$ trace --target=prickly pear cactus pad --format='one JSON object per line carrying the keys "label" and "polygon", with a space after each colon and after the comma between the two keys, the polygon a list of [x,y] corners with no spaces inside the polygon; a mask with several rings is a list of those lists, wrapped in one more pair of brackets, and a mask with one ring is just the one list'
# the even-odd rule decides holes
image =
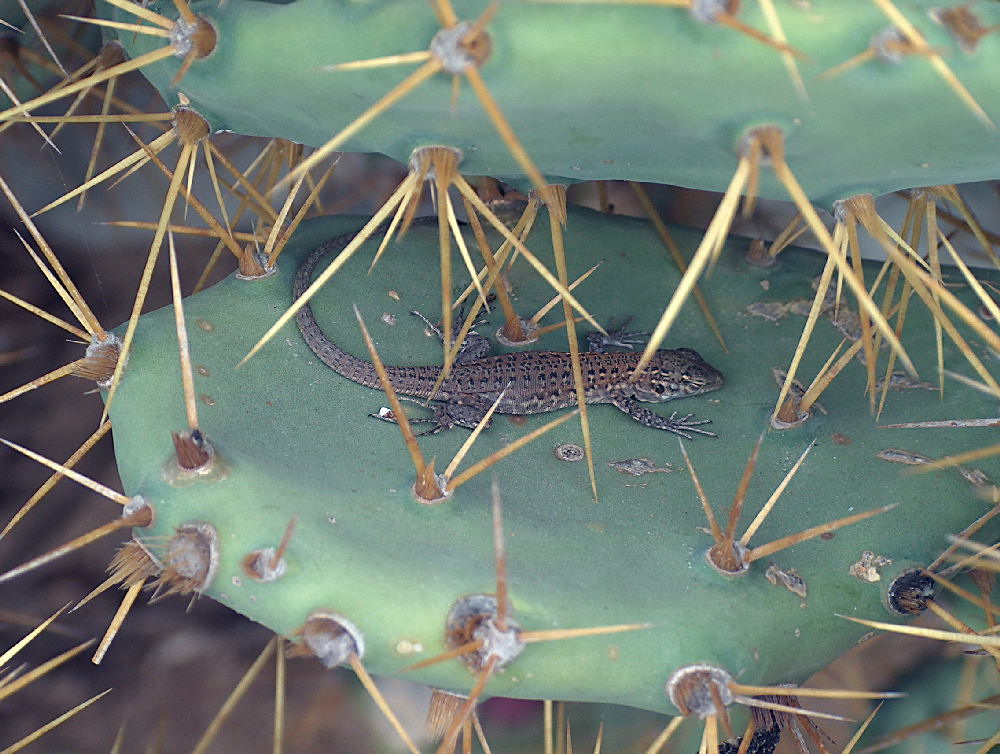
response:
{"label": "prickly pear cactus pad", "polygon": [[[530,643],[487,686],[488,695],[611,702],[676,713],[663,690],[672,672],[691,663],[717,664],[745,683],[800,682],[856,642],[866,630],[834,614],[902,621],[886,607],[886,593],[897,574],[932,561],[948,544],[945,535],[959,531],[988,509],[970,482],[954,469],[920,475],[881,457],[886,450],[936,458],[987,442],[988,429],[876,430],[863,392],[865,368],[854,363],[823,394],[824,409],[801,429],[766,435],[738,529],[741,533],[807,446],[817,444],[749,545],[753,547],[845,516],[894,503],[898,508],[755,561],[745,575],[726,578],[705,561],[712,539],[676,436],[641,425],[610,405],[589,406],[600,501],[592,500],[586,464],[559,460],[556,446],[582,442],[578,420],[563,424],[495,466],[502,499],[512,617],[524,632],[648,622],[649,628],[611,635]],[[446,618],[457,599],[495,592],[489,473],[474,478],[439,506],[420,506],[411,492],[415,473],[397,427],[367,417],[386,402],[383,393],[351,383],[318,361],[292,324],[238,370],[235,366],[291,301],[292,278],[301,259],[322,242],[361,227],[360,218],[326,218],[305,224],[281,256],[275,275],[250,282],[233,277],[185,301],[202,431],[220,457],[211,476],[189,478],[174,469],[171,432],[185,428],[173,313],[169,308],[143,316],[121,386],[110,409],[124,491],[145,496],[155,511],[155,523],[135,533],[162,560],[177,529],[214,535],[213,570],[202,592],[289,637],[317,610],[345,617],[363,638],[363,662],[373,673],[392,674],[444,650]],[[715,392],[652,408],[709,418],[719,438],[697,437],[684,445],[722,525],[751,451],[767,422],[778,392],[771,369],[786,367],[802,327],[801,315],[757,317],[761,302],[784,305],[813,297],[811,282],[823,260],[793,249],[768,271],[747,265],[740,241],[732,241],[704,288],[730,347],[724,351],[691,303],[671,333],[670,347],[693,347],[725,375],[726,385]],[[368,243],[313,301],[318,321],[330,338],[355,356],[367,354],[351,308],[356,302],[386,364],[440,364],[440,344],[409,311],[440,317],[437,228],[417,225],[367,274],[377,240]],[[606,260],[575,292],[601,322],[632,315],[631,329],[651,329],[679,277],[649,224],[575,209],[565,230],[570,279]],[[880,423],[991,415],[996,402],[955,382],[943,397],[922,388],[891,393]],[[461,469],[553,418],[545,413],[523,419],[496,415]],[[913,310],[902,336],[920,371],[933,372],[933,330],[925,312]],[[509,278],[518,307],[532,313],[553,295],[526,263],[517,261]],[[475,680],[458,658],[404,675],[437,687],[467,693]],[[255,580],[247,555],[277,545],[290,520],[298,517],[280,575],[270,581]],[[419,439],[423,451],[442,470],[469,432],[456,429]],[[841,339],[840,332],[824,320],[809,347],[801,374],[814,373]],[[535,254],[552,263],[547,219],[527,239]],[[566,350],[564,330],[555,330],[531,349]],[[945,365],[965,374],[967,365],[946,344]],[[697,234],[677,229],[677,241],[691,253]],[[495,311],[478,331],[491,336],[502,321]],[[416,404],[405,404],[413,415],[430,413]]]}
{"label": "prickly pear cactus pad", "polygon": [[[485,26],[487,36],[472,52],[488,90],[541,172],[558,180],[631,179],[722,191],[733,173],[740,137],[749,129],[770,123],[785,131],[788,162],[813,201],[823,203],[860,193],[881,194],[902,188],[995,178],[1000,172],[1000,136],[991,121],[1000,118],[1000,91],[994,81],[1000,63],[1000,7],[995,3],[960,4],[938,0],[898,0],[895,5],[909,29],[904,33],[880,2],[828,0],[778,5],[780,24],[788,41],[781,51],[737,30],[716,15],[723,3],[695,0],[693,9],[622,4],[505,2]],[[216,129],[280,137],[320,147],[428,60],[356,70],[323,70],[326,66],[429,50],[441,26],[428,4],[401,0],[373,3],[298,0],[290,3],[192,3],[219,33],[215,52],[191,66],[180,84],[172,86],[181,60],[175,57],[142,69],[171,105],[183,93]],[[430,143],[449,144],[465,152],[464,172],[513,179],[524,175],[468,83],[455,101],[446,60],[445,71],[434,74],[355,134],[344,147],[355,152],[381,152],[404,162],[414,148]],[[771,37],[777,36],[758,3],[744,3],[736,20]],[[119,39],[134,58],[153,49],[161,40],[127,32]],[[485,0],[455,1],[457,20],[475,22],[488,6]],[[769,176],[762,177],[760,195],[785,198],[785,191]],[[175,14],[171,2],[152,3],[167,17]],[[107,10],[118,21],[134,20],[127,11]]]}

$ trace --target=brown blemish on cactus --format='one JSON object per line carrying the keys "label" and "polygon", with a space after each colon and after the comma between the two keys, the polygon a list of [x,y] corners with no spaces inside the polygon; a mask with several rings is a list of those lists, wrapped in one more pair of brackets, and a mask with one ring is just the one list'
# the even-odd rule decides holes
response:
{"label": "brown blemish on cactus", "polygon": [[291,646],[286,654],[290,657],[305,656],[315,656],[327,669],[346,664],[350,661],[352,656],[362,658],[365,649],[363,636],[356,626],[343,616],[325,609],[316,609],[311,612],[305,623],[295,631],[294,635],[301,637],[302,641]]}
{"label": "brown blemish on cactus", "polygon": [[172,594],[186,595],[195,592],[200,592],[210,585],[217,571],[219,558],[218,534],[214,526],[205,522],[192,522],[176,528],[166,547],[166,552],[163,558],[164,567],[155,583],[157,594],[164,596]]}
{"label": "brown blemish on cactus", "polygon": [[918,615],[928,607],[928,600],[932,600],[935,596],[934,581],[920,569],[914,569],[903,572],[890,583],[885,596],[888,608],[899,615]]}

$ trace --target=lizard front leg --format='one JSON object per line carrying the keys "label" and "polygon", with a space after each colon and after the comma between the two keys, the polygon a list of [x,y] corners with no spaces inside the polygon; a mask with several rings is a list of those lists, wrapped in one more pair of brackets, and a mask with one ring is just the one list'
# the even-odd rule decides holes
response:
{"label": "lizard front leg", "polygon": [[691,420],[693,413],[677,418],[677,412],[673,412],[669,417],[665,417],[641,405],[635,397],[613,396],[611,401],[613,405],[640,423],[653,428],[665,430],[692,440],[691,432],[712,437],[717,437],[715,433],[699,428],[702,424],[711,423],[711,420]]}
{"label": "lizard front leg", "polygon": [[633,318],[629,315],[618,325],[613,321],[608,324],[606,335],[600,332],[594,331],[587,334],[588,352],[593,353],[608,353],[608,347],[615,347],[632,350],[634,345],[644,343],[649,336],[650,332],[626,332],[625,329]]}
{"label": "lizard front leg", "polygon": [[[475,331],[470,330],[460,347],[455,358],[456,363],[466,363],[484,358],[491,352],[491,345],[488,339]],[[437,335],[438,339],[443,342],[444,338],[441,329],[431,322],[424,315],[417,311],[411,311],[411,314],[421,319],[427,328]],[[464,308],[459,312],[459,316],[453,327],[452,339],[459,335],[462,325]]]}

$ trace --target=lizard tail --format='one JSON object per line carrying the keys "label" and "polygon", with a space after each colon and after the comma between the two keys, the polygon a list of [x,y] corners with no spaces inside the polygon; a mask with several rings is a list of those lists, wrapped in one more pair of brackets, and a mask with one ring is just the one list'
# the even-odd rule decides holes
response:
{"label": "lizard tail", "polygon": [[[367,387],[381,389],[381,384],[371,363],[347,353],[326,337],[316,320],[310,305],[306,302],[296,314],[296,321],[301,334],[312,351],[328,366],[343,376]],[[354,233],[329,240],[312,252],[299,268],[295,277],[293,288],[293,299],[297,300],[305,291],[311,283],[313,273],[319,262],[328,255],[342,251],[353,238]]]}

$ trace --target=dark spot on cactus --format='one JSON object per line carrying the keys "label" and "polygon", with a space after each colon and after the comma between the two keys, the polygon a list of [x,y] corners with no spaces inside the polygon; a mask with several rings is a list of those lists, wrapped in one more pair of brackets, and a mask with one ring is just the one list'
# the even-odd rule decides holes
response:
{"label": "dark spot on cactus", "polygon": [[926,609],[928,601],[934,598],[935,590],[933,580],[920,569],[915,569],[902,573],[891,582],[887,591],[887,603],[893,612],[903,615],[913,615],[921,613]]}

